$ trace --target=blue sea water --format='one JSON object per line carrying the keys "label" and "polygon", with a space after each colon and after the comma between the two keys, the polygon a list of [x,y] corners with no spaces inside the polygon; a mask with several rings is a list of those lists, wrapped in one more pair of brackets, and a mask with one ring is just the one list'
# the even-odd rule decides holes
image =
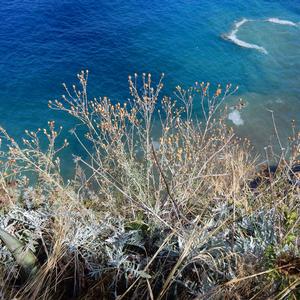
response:
{"label": "blue sea water", "polygon": [[[129,74],[147,72],[151,72],[155,79],[164,71],[166,88],[165,93],[171,94],[177,84],[187,87],[198,81],[210,81],[212,85],[231,83],[241,87],[236,97],[242,97],[247,103],[246,109],[241,112],[242,125],[234,125],[240,135],[250,137],[258,150],[268,143],[269,136],[274,132],[269,109],[274,111],[280,135],[284,141],[289,133],[291,119],[300,119],[300,0],[221,0],[154,0],[150,1],[130,0],[2,0],[0,10],[0,125],[6,128],[16,139],[22,136],[25,128],[32,130],[46,126],[48,120],[54,119],[68,129],[72,123],[62,114],[47,109],[47,100],[59,98],[63,91],[61,83],[65,82],[71,85],[76,82],[76,74],[83,69],[90,70],[89,85],[89,94],[91,98],[95,96],[108,96],[113,99],[121,101],[128,98],[127,78]],[[237,45],[241,41],[264,48],[266,52]],[[236,22],[241,22],[244,18],[248,20],[238,27]],[[77,146],[75,142],[70,146],[75,152]],[[222,39],[221,34],[227,34],[227,39]],[[272,17],[273,22],[265,22]],[[235,99],[228,100],[233,103]]]}

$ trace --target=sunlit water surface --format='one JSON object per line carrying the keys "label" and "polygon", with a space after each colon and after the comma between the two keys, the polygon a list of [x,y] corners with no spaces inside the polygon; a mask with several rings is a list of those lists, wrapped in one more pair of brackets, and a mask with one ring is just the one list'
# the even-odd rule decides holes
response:
{"label": "sunlit water surface", "polygon": [[[128,74],[150,72],[154,78],[158,78],[160,73],[166,73],[164,93],[171,95],[175,86],[180,85],[187,87],[198,81],[210,81],[212,85],[231,83],[240,87],[236,98],[242,97],[248,106],[239,114],[235,113],[229,122],[234,126],[240,135],[250,137],[259,152],[269,142],[270,136],[274,133],[270,110],[274,111],[279,133],[284,144],[290,132],[290,119],[300,119],[300,8],[299,1],[274,1],[258,0],[252,1],[240,0],[232,1],[202,0],[177,1],[165,0],[142,1],[70,0],[61,1],[53,0],[40,0],[36,1],[22,0],[2,0],[0,11],[0,123],[16,138],[22,137],[25,128],[32,130],[46,126],[48,120],[53,119],[64,126],[66,132],[75,124],[63,114],[51,111],[47,107],[48,100],[58,98],[64,92],[60,83],[65,82],[71,85],[76,82],[76,74],[82,69],[90,69],[89,96],[108,96],[114,100],[123,101],[128,98],[127,78]],[[67,175],[71,168],[72,156],[64,155],[64,169]],[[70,152],[80,152],[79,145],[71,139]],[[227,101],[230,105],[237,100],[233,97]]]}

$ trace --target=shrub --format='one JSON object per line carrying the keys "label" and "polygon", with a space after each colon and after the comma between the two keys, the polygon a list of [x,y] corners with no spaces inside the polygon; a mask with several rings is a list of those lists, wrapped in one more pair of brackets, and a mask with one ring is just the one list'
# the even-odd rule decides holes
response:
{"label": "shrub", "polygon": [[[49,102],[50,108],[70,114],[78,123],[71,132],[86,154],[74,156],[76,169],[74,178],[65,183],[61,174],[59,152],[69,145],[66,139],[60,146],[56,141],[62,129],[56,130],[55,122],[49,122],[49,128],[35,132],[26,132],[22,147],[1,128],[2,136],[9,148],[2,152],[1,187],[1,210],[0,227],[28,248],[38,262],[37,272],[25,279],[18,275],[23,266],[18,266],[7,244],[0,250],[1,260],[2,294],[4,298],[32,299],[256,299],[297,297],[296,290],[299,284],[299,221],[297,167],[299,140],[294,126],[290,145],[292,152],[288,160],[286,152],[271,158],[278,161],[274,172],[269,164],[257,175],[258,158],[253,156],[250,142],[237,137],[226,121],[227,111],[224,100],[237,90],[228,84],[224,89],[220,86],[212,93],[209,83],[197,83],[186,91],[177,86],[174,99],[159,96],[163,87],[162,78],[155,85],[150,75],[143,74],[141,80],[136,74],[128,79],[131,101],[113,104],[107,97],[89,100],[87,93],[88,71],[78,74],[80,87],[71,90],[65,85],[66,94],[58,101]],[[48,139],[48,148],[43,150],[40,141],[42,135]],[[35,186],[29,186],[28,173],[36,177]],[[244,105],[241,101],[237,106],[238,110]]]}

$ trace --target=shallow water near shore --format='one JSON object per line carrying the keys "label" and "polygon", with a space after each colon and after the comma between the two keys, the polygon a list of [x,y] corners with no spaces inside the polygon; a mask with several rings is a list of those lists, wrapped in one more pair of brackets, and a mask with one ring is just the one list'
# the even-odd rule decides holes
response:
{"label": "shallow water near shore", "polygon": [[[163,71],[166,75],[165,82],[166,88],[163,93],[171,95],[173,90],[178,84],[187,87],[198,81],[210,81],[212,85],[232,83],[241,87],[235,97],[242,97],[248,106],[239,114],[244,123],[237,125],[229,121],[241,136],[249,137],[259,152],[266,145],[274,132],[272,120],[269,110],[274,111],[277,127],[284,144],[289,133],[291,119],[300,119],[300,9],[298,1],[269,1],[257,0],[250,3],[244,0],[228,1],[178,1],[105,1],[76,1],[72,0],[62,1],[10,1],[4,0],[0,10],[0,73],[1,77],[0,102],[0,125],[6,128],[10,134],[17,138],[21,137],[25,128],[31,130],[47,126],[47,121],[53,119],[64,126],[66,133],[75,123],[61,113],[53,112],[47,108],[47,100],[58,98],[63,93],[62,82],[72,85],[76,80],[76,74],[82,69],[90,69],[89,96],[108,96],[117,101],[124,101],[128,98],[127,75],[135,73],[151,72],[154,78],[158,78]],[[71,155],[65,155],[64,173],[69,173]],[[79,144],[71,139],[70,152],[80,152]],[[234,103],[234,97],[227,102]]]}

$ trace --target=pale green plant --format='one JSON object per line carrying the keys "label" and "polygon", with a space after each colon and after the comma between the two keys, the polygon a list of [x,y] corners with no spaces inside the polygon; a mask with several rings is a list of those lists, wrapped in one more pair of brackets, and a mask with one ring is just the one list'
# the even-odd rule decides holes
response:
{"label": "pale green plant", "polygon": [[[67,141],[57,147],[57,139],[61,129],[56,130],[53,122],[49,122],[49,129],[28,133],[21,146],[2,129],[2,136],[9,144],[9,152],[3,153],[2,175],[4,192],[9,195],[9,204],[1,216],[1,227],[7,231],[13,218],[10,229],[26,243],[34,244],[44,257],[36,274],[18,291],[9,291],[11,295],[26,299],[57,299],[61,293],[66,298],[95,299],[221,299],[224,294],[231,299],[265,299],[279,293],[285,297],[287,292],[270,274],[286,271],[286,266],[277,263],[287,246],[297,258],[297,239],[299,219],[299,190],[297,185],[295,164],[298,146],[297,133],[294,127],[292,146],[295,155],[289,160],[283,155],[279,156],[280,167],[273,174],[269,164],[256,176],[258,158],[251,155],[252,148],[248,140],[241,140],[227,124],[226,98],[237,90],[228,84],[223,90],[219,84],[214,92],[208,83],[197,83],[187,91],[177,86],[174,100],[160,95],[163,87],[162,78],[155,84],[150,75],[128,77],[131,99],[127,102],[115,104],[107,98],[90,99],[87,92],[88,72],[78,74],[80,86],[70,89],[64,84],[66,92],[62,99],[50,102],[48,106],[73,116],[77,123],[72,132],[74,138],[81,146],[84,153],[74,155],[76,178],[65,183],[61,175],[59,153],[67,145]],[[28,187],[28,181],[21,179],[27,171],[34,173],[38,180],[35,188]],[[22,188],[22,192],[11,192],[7,181],[8,177],[16,180],[15,191]],[[270,248],[275,251],[271,261],[264,261]],[[40,147],[43,133],[49,143],[47,148]],[[242,108],[244,102],[239,102],[236,108]],[[257,185],[251,188],[253,177]],[[7,272],[7,262],[3,274]]]}

